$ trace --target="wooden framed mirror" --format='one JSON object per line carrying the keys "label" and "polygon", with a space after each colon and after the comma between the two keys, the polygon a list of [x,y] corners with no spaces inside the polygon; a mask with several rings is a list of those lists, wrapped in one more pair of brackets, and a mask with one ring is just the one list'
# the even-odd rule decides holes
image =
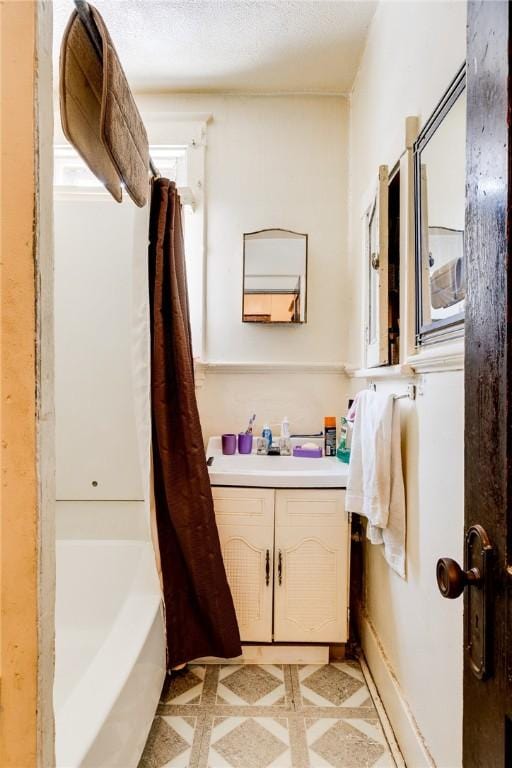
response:
{"label": "wooden framed mirror", "polygon": [[415,181],[415,239],[416,261],[416,339],[418,344],[426,344],[463,335],[465,292],[464,220],[465,214],[465,194],[466,82],[466,65],[459,71],[423,129],[414,145]]}
{"label": "wooden framed mirror", "polygon": [[307,318],[307,283],[308,235],[284,229],[274,228],[243,234],[243,288],[242,321],[248,323],[279,324],[298,324],[305,323]]}

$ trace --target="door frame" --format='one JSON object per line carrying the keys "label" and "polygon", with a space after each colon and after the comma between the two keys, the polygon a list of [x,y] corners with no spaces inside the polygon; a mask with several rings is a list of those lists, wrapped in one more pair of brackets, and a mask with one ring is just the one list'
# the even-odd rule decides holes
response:
{"label": "door frame", "polygon": [[28,0],[24,2],[0,2],[0,127],[2,150],[0,173],[0,233],[0,429],[2,437],[0,503],[0,654],[1,676],[0,763],[4,768],[31,768],[54,765],[53,683],[54,663],[55,534],[54,529],[55,488],[53,382],[53,173],[52,2]]}

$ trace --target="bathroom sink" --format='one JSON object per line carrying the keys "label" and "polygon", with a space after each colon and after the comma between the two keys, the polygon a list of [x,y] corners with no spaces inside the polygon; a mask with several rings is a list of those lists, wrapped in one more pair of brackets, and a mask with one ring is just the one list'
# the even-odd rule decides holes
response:
{"label": "bathroom sink", "polygon": [[224,486],[310,488],[345,488],[348,474],[348,466],[334,457],[310,458],[271,456],[261,456],[254,453],[246,455],[239,454],[229,455],[222,454],[220,437],[214,437],[209,440],[206,456],[209,461],[208,469],[212,486]]}

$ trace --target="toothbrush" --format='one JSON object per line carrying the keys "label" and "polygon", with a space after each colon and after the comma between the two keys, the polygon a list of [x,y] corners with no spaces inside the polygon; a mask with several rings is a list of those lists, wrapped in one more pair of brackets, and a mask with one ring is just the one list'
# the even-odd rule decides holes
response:
{"label": "toothbrush", "polygon": [[246,431],[246,434],[252,434],[253,429],[253,425],[255,421],[256,417],[256,415],[257,414],[253,413],[249,421],[248,427]]}

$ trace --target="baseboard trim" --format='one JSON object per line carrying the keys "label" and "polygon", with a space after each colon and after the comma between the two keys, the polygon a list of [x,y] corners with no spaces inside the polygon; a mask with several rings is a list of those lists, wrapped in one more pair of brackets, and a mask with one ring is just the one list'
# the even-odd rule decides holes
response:
{"label": "baseboard trim", "polygon": [[416,768],[436,768],[436,764],[426,745],[421,733],[403,694],[373,627],[367,616],[362,618],[361,633],[362,649],[369,668],[406,765]]}
{"label": "baseboard trim", "polygon": [[270,645],[242,645],[242,656],[227,660],[210,657],[206,657],[193,661],[197,664],[314,664],[329,664],[329,646],[305,646],[295,645],[285,646],[268,644]]}
{"label": "baseboard trim", "polygon": [[407,768],[399,748],[398,743],[380,696],[378,692],[366,661],[363,654],[359,659],[364,677],[372,699],[378,714],[382,727],[396,766],[396,768]]}

